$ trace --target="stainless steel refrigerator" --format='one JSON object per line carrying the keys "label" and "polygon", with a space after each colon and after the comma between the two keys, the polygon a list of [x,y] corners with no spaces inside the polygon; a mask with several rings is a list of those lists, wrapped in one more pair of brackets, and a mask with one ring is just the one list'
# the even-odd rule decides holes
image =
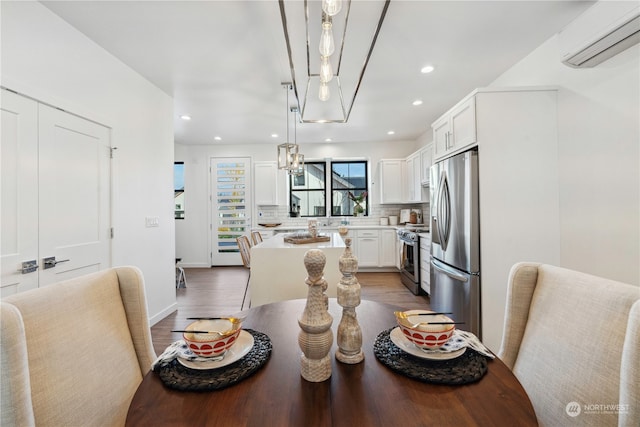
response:
{"label": "stainless steel refrigerator", "polygon": [[431,230],[432,240],[431,247],[430,300],[431,308],[436,311],[451,312],[451,317],[457,322],[465,322],[456,327],[476,334],[481,340],[480,270],[479,200],[478,195],[478,150],[474,149],[443,160],[433,165],[430,170],[431,177],[430,202]]}

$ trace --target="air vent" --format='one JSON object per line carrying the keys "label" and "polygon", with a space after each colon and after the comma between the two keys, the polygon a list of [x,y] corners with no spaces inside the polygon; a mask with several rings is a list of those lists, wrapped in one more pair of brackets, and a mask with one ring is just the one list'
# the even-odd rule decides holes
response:
{"label": "air vent", "polygon": [[599,2],[566,27],[559,35],[564,54],[562,60],[565,65],[576,68],[586,68],[595,66],[640,42],[640,6],[635,2]]}

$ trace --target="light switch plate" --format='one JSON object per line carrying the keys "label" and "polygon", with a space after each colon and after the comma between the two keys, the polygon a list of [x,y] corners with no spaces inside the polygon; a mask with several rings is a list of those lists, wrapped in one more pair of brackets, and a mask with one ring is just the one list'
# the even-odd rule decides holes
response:
{"label": "light switch plate", "polygon": [[159,217],[152,216],[149,216],[145,217],[145,226],[148,227],[158,227],[159,225]]}

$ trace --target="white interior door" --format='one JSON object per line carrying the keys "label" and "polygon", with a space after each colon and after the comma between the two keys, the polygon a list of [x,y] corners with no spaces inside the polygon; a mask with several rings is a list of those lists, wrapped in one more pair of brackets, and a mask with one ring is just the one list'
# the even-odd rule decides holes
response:
{"label": "white interior door", "polygon": [[243,265],[236,241],[237,236],[245,235],[249,236],[251,228],[251,162],[250,158],[212,158],[210,163],[211,179],[211,209],[212,215],[211,226],[212,234],[211,265]]}
{"label": "white interior door", "polygon": [[[1,237],[0,256],[2,267],[0,290],[3,296],[42,286],[105,268],[110,266],[110,134],[108,128],[2,89],[1,118],[2,122],[1,167]],[[33,267],[23,266],[24,262],[33,262]]]}
{"label": "white interior door", "polygon": [[[38,271],[35,267],[39,264],[38,257],[38,175],[37,166],[38,144],[38,107],[37,102],[2,89],[1,122],[1,140],[0,157],[1,169],[0,256],[1,264],[0,297],[35,288],[38,286]],[[31,261],[35,266],[22,270],[22,262]]]}
{"label": "white interior door", "polygon": [[110,145],[108,128],[48,106],[39,104],[39,208],[40,214],[39,251],[42,264],[40,275],[40,287],[45,285],[110,267],[110,195],[109,191],[110,169]]}

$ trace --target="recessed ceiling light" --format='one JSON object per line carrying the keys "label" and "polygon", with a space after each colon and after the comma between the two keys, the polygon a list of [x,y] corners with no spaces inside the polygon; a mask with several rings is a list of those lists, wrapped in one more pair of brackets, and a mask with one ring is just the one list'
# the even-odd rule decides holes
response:
{"label": "recessed ceiling light", "polygon": [[277,138],[278,136],[278,134],[274,134],[276,133],[272,134],[271,135],[272,138]]}
{"label": "recessed ceiling light", "polygon": [[430,65],[429,65],[427,66],[426,66],[421,69],[421,73],[432,73],[430,72],[434,71],[434,67]]}
{"label": "recessed ceiling light", "polygon": [[182,115],[179,117],[183,120],[187,121],[191,120],[191,116],[187,115]]}
{"label": "recessed ceiling light", "polygon": [[391,130],[392,131],[388,131],[387,134],[390,135],[394,135],[395,133],[395,131]]}
{"label": "recessed ceiling light", "polygon": [[326,137],[325,142],[332,142],[332,139],[331,138],[327,138]]}
{"label": "recessed ceiling light", "polygon": [[412,105],[417,106],[422,104],[424,102],[421,100],[416,100],[414,101],[413,101]]}
{"label": "recessed ceiling light", "polygon": [[214,140],[219,141],[222,139],[220,136],[216,136],[215,135]]}

